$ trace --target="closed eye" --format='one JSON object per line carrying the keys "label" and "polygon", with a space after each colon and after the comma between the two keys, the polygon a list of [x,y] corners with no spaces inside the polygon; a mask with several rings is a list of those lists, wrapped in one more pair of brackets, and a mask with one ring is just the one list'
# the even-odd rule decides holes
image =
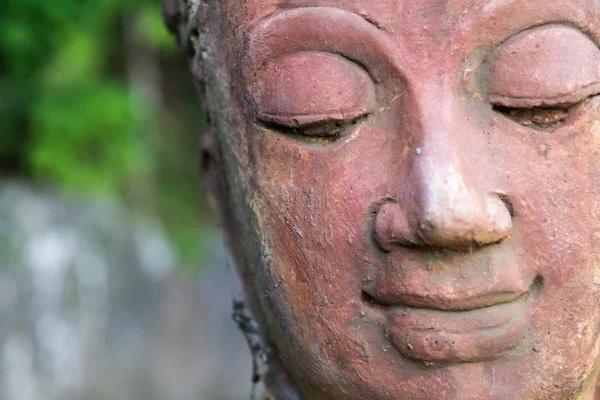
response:
{"label": "closed eye", "polygon": [[600,52],[595,43],[581,31],[569,26],[554,24],[550,24],[521,32],[504,43],[489,57],[488,98],[495,111],[523,125],[538,129],[553,129],[559,127],[576,115],[575,111],[582,110],[592,97],[600,94]]}
{"label": "closed eye", "polygon": [[267,121],[261,121],[264,126],[269,129],[294,138],[315,143],[324,144],[336,141],[345,136],[348,131],[353,129],[358,125],[363,123],[368,119],[368,114],[353,119],[333,121],[318,121],[303,125],[289,126]]}
{"label": "closed eye", "polygon": [[268,64],[262,72],[255,88],[254,107],[257,121],[270,130],[298,138],[303,137],[310,141],[329,142],[344,136],[352,127],[365,120],[375,107],[375,92],[374,85],[368,73],[351,61],[335,54],[322,52],[300,52],[281,57]]}

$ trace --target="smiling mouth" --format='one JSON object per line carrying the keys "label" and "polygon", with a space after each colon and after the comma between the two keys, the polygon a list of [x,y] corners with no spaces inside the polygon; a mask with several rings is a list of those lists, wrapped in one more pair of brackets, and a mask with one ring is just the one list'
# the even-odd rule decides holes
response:
{"label": "smiling mouth", "polygon": [[379,302],[363,290],[362,299],[368,306],[377,310],[385,315],[384,336],[404,357],[430,365],[448,364],[483,361],[497,358],[511,349],[515,349],[524,338],[524,334],[529,322],[533,299],[543,284],[542,279],[536,279],[528,291],[505,301],[489,304],[476,300],[471,303],[471,307],[465,308],[466,302],[459,302],[462,306],[457,309],[447,309],[416,307],[403,304],[392,305]]}

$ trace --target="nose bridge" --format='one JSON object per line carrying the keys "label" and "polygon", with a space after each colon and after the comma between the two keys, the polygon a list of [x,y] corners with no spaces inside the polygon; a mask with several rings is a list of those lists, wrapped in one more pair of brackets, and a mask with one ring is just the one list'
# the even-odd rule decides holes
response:
{"label": "nose bridge", "polygon": [[458,147],[458,136],[468,134],[470,129],[467,122],[467,117],[463,118],[451,95],[441,97],[439,89],[425,92],[435,94],[429,97],[425,94],[416,103],[419,117],[414,129],[421,147],[414,160],[410,177],[410,193],[414,216],[410,219],[414,222],[413,232],[425,244],[451,247],[469,245],[474,242],[482,244],[497,241],[507,236],[511,225],[511,216],[499,197],[478,186],[465,169],[464,157],[470,157],[469,149]]}
{"label": "nose bridge", "polygon": [[422,148],[413,165],[412,179],[416,188],[417,203],[420,209],[421,219],[436,221],[440,223],[449,218],[464,220],[465,223],[478,212],[482,205],[481,195],[472,186],[461,164],[460,153],[451,141],[447,140],[448,131],[436,131],[428,133],[432,137],[422,141]]}
{"label": "nose bridge", "polygon": [[453,132],[459,128],[454,126],[456,120],[452,116],[451,105],[439,101],[434,105],[431,101],[420,101],[419,121],[417,125],[420,148],[419,154],[415,158],[411,175],[414,199],[414,203],[417,207],[418,230],[426,242],[434,232],[438,235],[444,235],[452,227],[453,231],[460,229],[466,233],[471,230],[475,216],[481,212],[480,195],[472,187],[462,165],[461,154],[454,141]]}

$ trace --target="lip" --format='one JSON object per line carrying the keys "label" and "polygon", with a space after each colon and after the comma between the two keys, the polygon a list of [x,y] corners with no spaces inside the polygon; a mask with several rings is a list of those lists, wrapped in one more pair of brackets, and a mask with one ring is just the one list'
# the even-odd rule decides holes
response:
{"label": "lip", "polygon": [[[432,365],[483,361],[497,358],[509,350],[516,348],[523,339],[529,320],[533,293],[538,287],[535,281],[528,291],[490,305],[480,299],[469,303],[470,307],[455,309],[421,308],[402,304],[398,305],[383,304],[367,295],[371,303],[375,302],[381,307],[385,316],[385,336],[396,349],[406,358]],[[481,298],[483,299],[504,297],[497,294],[490,294]],[[458,302],[462,307],[467,303]]]}
{"label": "lip", "polygon": [[503,282],[494,281],[490,283],[477,280],[471,283],[458,285],[450,280],[434,286],[422,284],[418,281],[412,282],[405,282],[398,286],[396,281],[379,284],[371,283],[362,287],[362,291],[381,306],[390,307],[397,305],[409,306],[417,308],[425,308],[448,311],[466,311],[484,308],[504,303],[509,303],[516,300],[525,294],[533,291],[541,284],[541,280],[536,278],[533,282],[519,279],[507,279]]}

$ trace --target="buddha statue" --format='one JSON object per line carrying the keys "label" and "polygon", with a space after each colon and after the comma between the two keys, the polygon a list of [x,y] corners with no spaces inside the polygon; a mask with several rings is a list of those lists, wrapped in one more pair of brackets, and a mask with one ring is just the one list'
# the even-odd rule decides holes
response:
{"label": "buddha statue", "polygon": [[600,362],[600,4],[597,0],[162,0],[165,19],[186,52],[212,128],[205,139],[203,176],[219,215],[267,356],[267,398],[282,400],[513,400],[594,400]]}

